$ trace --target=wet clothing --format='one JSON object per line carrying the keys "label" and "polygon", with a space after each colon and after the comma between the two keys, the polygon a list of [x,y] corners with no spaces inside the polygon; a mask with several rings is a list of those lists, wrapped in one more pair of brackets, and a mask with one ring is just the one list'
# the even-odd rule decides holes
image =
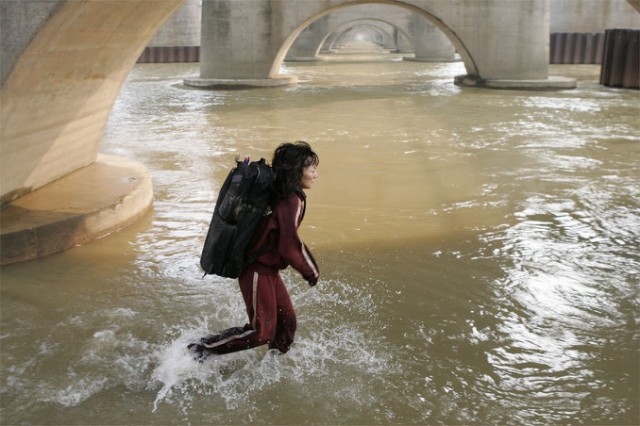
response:
{"label": "wet clothing", "polygon": [[300,193],[276,201],[271,207],[271,211],[263,219],[258,228],[248,251],[249,255],[259,253],[257,260],[246,268],[239,277],[239,285],[244,299],[249,321],[244,327],[235,327],[201,340],[202,347],[210,353],[221,354],[247,349],[265,344],[282,352],[288,351],[293,341],[296,329],[296,315],[287,290],[280,275],[279,271],[290,265],[300,272],[310,285],[316,285],[319,275],[318,266],[308,249],[299,238],[297,232],[304,215],[305,199],[304,194]]}

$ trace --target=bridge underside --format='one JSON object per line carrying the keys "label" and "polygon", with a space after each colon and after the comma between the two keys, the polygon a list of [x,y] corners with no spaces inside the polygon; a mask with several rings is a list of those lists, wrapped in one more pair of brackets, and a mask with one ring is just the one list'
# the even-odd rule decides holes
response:
{"label": "bridge underside", "polygon": [[[0,2],[3,61],[2,68],[2,103],[0,107],[0,146],[2,150],[0,176],[2,215],[3,257],[7,254],[4,236],[17,231],[11,224],[20,217],[44,217],[43,212],[55,211],[55,202],[19,203],[24,196],[47,190],[53,183],[99,166],[98,152],[111,110],[123,83],[143,50],[166,19],[180,7],[184,0],[157,0],[150,8],[148,0],[104,0],[98,1],[32,0],[28,2]],[[400,6],[429,20],[443,32],[460,53],[470,76],[478,81],[512,80],[548,80],[548,0],[532,0],[525,2],[505,2],[501,0],[470,0],[447,2],[430,0],[374,1],[329,0],[321,2],[234,0],[212,0],[203,2],[201,81],[213,80],[225,85],[286,85],[293,81],[276,74],[291,44],[306,26],[325,15],[343,8],[370,3]],[[131,214],[120,216],[99,232],[82,231],[88,226],[80,220],[61,221],[94,238],[126,224],[149,208],[151,201],[151,184],[129,186],[129,193],[138,200],[127,204]],[[115,176],[144,180],[135,165],[122,161]],[[93,211],[109,212],[116,202],[111,194],[98,201]],[[68,231],[68,244],[49,244],[65,248],[83,240]],[[23,220],[24,231],[32,233],[36,225]],[[41,248],[29,250],[36,255],[50,251]],[[97,185],[107,188],[114,183],[103,182]],[[78,187],[77,199],[84,197]]]}
{"label": "bridge underside", "polygon": [[[572,82],[549,79],[549,4],[547,0],[530,0],[526,2],[506,2],[502,0],[465,0],[457,2],[447,2],[430,0],[374,1],[331,0],[320,2],[295,2],[295,8],[285,1],[218,0],[203,3],[200,77],[185,80],[185,84],[197,86],[247,85],[272,79],[282,82],[278,74],[283,58],[298,36],[311,24],[331,14],[368,4],[383,5],[402,9],[431,23],[449,40],[464,62],[468,78],[457,79],[458,84],[472,83],[476,86],[497,88],[546,89],[553,88],[566,89]],[[414,45],[420,45],[419,41],[414,40]]]}

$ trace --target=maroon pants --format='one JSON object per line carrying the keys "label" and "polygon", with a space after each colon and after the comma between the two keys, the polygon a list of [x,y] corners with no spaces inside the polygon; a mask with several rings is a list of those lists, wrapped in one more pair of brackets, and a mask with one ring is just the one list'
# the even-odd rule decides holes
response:
{"label": "maroon pants", "polygon": [[247,349],[266,344],[271,348],[275,348],[284,353],[288,351],[293,341],[296,329],[296,315],[287,290],[279,274],[272,275],[260,274],[250,266],[239,276],[239,283],[250,322],[243,327],[233,327],[215,335],[204,338],[202,342],[205,348],[214,354],[223,354]]}

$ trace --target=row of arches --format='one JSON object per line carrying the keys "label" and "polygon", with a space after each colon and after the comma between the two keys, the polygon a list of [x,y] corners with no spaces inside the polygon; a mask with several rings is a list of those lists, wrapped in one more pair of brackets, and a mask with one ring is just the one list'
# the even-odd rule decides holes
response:
{"label": "row of arches", "polygon": [[[183,4],[185,0],[162,0],[150,8],[147,0],[109,0],[80,2],[71,0],[33,0],[28,2],[0,2],[3,62],[2,69],[2,102],[0,106],[0,200],[3,207],[3,256],[7,251],[6,235],[17,235],[18,243],[28,245],[36,255],[42,255],[43,237],[30,221],[34,207],[24,202],[11,218],[18,223],[7,227],[9,207],[53,182],[81,171],[108,169],[117,178],[128,179],[140,165],[128,166],[122,162],[106,161],[98,153],[112,108],[122,85],[144,49],[164,22]],[[278,82],[280,65],[297,40],[305,37],[304,30],[313,25],[336,25],[335,30],[321,35],[343,34],[335,17],[366,6],[386,8],[405,20],[399,24],[391,19],[391,13],[365,24],[368,31],[383,37],[385,24],[402,29],[403,36],[411,40],[414,52],[420,55],[420,29],[436,29],[459,54],[469,77],[474,79],[548,82],[548,1],[506,2],[502,0],[465,0],[454,2],[430,0],[329,0],[318,2],[288,0],[205,0],[203,4],[200,76],[196,82]],[[134,186],[127,195],[105,197],[104,206],[97,206],[95,221],[111,221],[108,231],[130,222],[142,210],[149,207],[152,190],[148,183],[143,190]],[[80,219],[72,221],[64,214],[66,236],[71,242],[52,244],[60,248],[68,248],[77,233],[91,234],[92,238],[101,237],[100,232],[91,232],[89,222]],[[129,204],[140,210],[124,213],[112,204],[120,203],[133,193],[143,201]],[[109,183],[101,183],[91,191],[95,197],[110,188]],[[50,208],[46,200],[37,206],[39,212]],[[29,232],[24,238],[18,231],[21,225]],[[71,186],[66,196],[79,197]],[[4,235],[7,228],[17,233]],[[325,37],[314,49],[328,41]]]}
{"label": "row of arches", "polygon": [[413,52],[415,60],[430,61],[452,61],[455,57],[455,49],[453,45],[440,30],[428,20],[406,9],[382,4],[376,5],[363,5],[346,8],[321,17],[305,28],[296,39],[288,51],[285,59],[289,61],[296,60],[317,60],[318,54],[322,51],[329,51],[358,35],[365,36],[370,40],[384,48],[391,50],[403,52]]}

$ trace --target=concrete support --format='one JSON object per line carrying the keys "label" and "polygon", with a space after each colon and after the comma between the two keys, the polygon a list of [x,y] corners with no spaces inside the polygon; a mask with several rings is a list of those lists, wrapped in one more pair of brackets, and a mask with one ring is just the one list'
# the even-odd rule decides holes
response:
{"label": "concrete support", "polygon": [[88,166],[71,173],[51,184],[33,192],[0,210],[0,218],[2,225],[0,232],[0,265],[29,260],[63,251],[99,238],[133,223],[150,208],[152,201],[152,187],[150,175],[146,168],[137,162],[113,156],[100,155],[96,161]]}
{"label": "concrete support", "polygon": [[[183,0],[157,0],[152,8],[146,0],[59,1],[43,0],[0,2],[2,17],[2,81],[0,112],[0,181],[2,212],[2,256],[11,252],[4,236],[9,230],[14,242],[20,239],[20,230],[38,240],[38,255],[50,253],[60,246],[52,236],[68,231],[69,215],[56,215],[56,186],[67,178],[97,166],[98,151],[111,110],[121,86],[143,49],[166,19],[180,6]],[[87,222],[104,220],[103,226],[94,222],[89,227],[84,220],[72,219],[78,223],[71,245],[84,242],[127,224],[143,210],[147,210],[152,194],[150,180],[143,186],[121,186],[129,195],[121,194],[121,198],[136,199],[134,204],[126,204],[126,215],[88,214]],[[114,181],[97,180],[89,192],[107,197],[96,201],[96,206],[110,206],[112,199],[109,190]],[[53,230],[57,223],[60,227],[57,232],[33,233],[34,221],[46,216],[50,221],[46,229]],[[80,180],[66,190],[67,199],[82,200],[88,192],[81,189]],[[24,27],[26,34],[7,36],[7,30]],[[127,170],[134,166],[128,163],[122,167],[114,165],[111,169],[116,177],[121,168]],[[39,198],[47,202],[26,203],[27,198],[36,197],[36,190]]]}
{"label": "concrete support", "polygon": [[274,2],[267,0],[229,0],[217,1],[203,1],[202,20],[202,36],[200,56],[200,78],[185,79],[186,85],[204,88],[239,87],[267,87],[288,85],[297,82],[293,76],[280,76],[272,70],[274,60],[286,36],[288,16],[287,8],[298,9],[291,1]]}
{"label": "concrete support", "polygon": [[455,48],[442,31],[438,29],[435,25],[431,24],[418,14],[412,13],[409,18],[409,25],[408,32],[412,40],[414,40],[413,46],[414,52],[414,57],[406,56],[404,60],[424,62],[449,62],[456,61]]}
{"label": "concrete support", "polygon": [[[549,0],[508,1],[498,0],[461,0],[457,1],[425,0],[380,1],[373,2],[404,8],[429,20],[450,40],[464,62],[468,78],[456,79],[459,84],[474,82],[485,87],[503,87],[492,82],[507,80],[510,86],[520,82],[522,88],[530,87],[532,81],[550,88],[559,82],[555,79],[550,79],[548,74],[549,50]],[[320,2],[302,2],[294,0],[205,0],[203,6],[200,78],[185,80],[186,85],[209,81],[218,87],[227,83],[236,85],[278,79],[278,70],[286,52],[303,29],[324,15],[369,2],[346,0],[328,0]],[[558,88],[567,88],[564,81]]]}

